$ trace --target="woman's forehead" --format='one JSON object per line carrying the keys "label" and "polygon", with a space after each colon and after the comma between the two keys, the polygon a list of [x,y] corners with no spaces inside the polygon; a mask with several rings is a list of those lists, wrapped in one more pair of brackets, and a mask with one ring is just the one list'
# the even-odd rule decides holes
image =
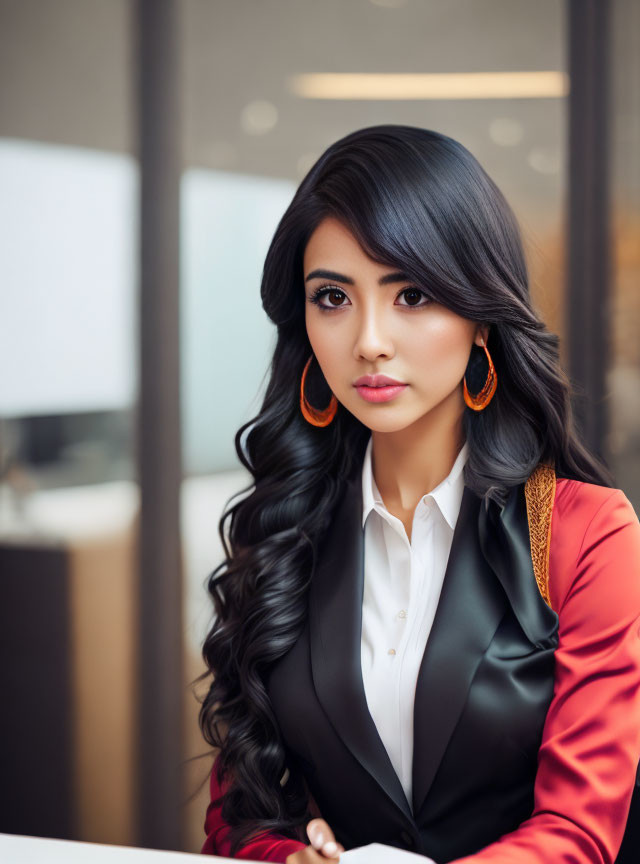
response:
{"label": "woman's forehead", "polygon": [[381,263],[374,260],[361,245],[349,227],[334,217],[325,217],[316,227],[310,236],[305,246],[303,259],[305,275],[317,268],[332,269],[348,275],[353,275],[347,270],[357,268],[360,273],[363,269],[380,274],[399,268],[392,264]]}

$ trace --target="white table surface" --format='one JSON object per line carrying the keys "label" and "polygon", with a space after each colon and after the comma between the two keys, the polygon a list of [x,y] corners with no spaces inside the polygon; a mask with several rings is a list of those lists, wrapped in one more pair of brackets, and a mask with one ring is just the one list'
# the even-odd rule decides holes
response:
{"label": "white table surface", "polygon": [[114,862],[121,864],[194,864],[197,858],[200,862],[208,860],[230,864],[238,859],[232,859],[215,856],[131,847],[8,834],[0,834],[0,863],[5,864],[78,864],[86,862],[90,864],[110,864]]}

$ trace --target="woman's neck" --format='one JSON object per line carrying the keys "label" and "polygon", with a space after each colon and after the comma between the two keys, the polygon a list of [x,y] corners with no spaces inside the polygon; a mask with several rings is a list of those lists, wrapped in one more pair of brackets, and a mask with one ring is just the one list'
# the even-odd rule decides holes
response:
{"label": "woman's neck", "polygon": [[464,443],[464,434],[462,428],[462,414],[464,407],[452,399],[450,405],[443,403],[411,425],[396,432],[386,432],[372,431],[372,468],[375,481],[386,507],[392,512],[413,513],[419,500],[435,488],[449,474]]}

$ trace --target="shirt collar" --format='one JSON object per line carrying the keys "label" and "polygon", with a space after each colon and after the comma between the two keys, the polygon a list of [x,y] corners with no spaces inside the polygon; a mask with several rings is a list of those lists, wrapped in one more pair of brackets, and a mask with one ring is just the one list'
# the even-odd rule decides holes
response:
{"label": "shirt collar", "polygon": [[[455,528],[464,489],[464,480],[463,469],[468,457],[468,442],[465,441],[449,473],[431,492],[426,494],[423,498],[432,498],[437,504],[443,516],[451,528]],[[378,508],[387,509],[379,492],[372,470],[372,436],[370,436],[366,449],[362,469],[362,496],[363,502],[362,523],[363,529],[368,515],[371,510]]]}

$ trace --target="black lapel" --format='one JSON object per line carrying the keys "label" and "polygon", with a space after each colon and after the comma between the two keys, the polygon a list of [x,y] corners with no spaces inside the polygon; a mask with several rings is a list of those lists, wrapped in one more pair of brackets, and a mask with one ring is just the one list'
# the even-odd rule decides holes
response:
{"label": "black lapel", "polygon": [[318,698],[337,733],[365,770],[375,779],[386,794],[407,817],[412,818],[409,803],[367,705],[362,675],[361,653],[362,604],[364,581],[364,532],[362,526],[362,501],[361,472],[356,472],[355,478],[347,482],[345,492],[337,507],[327,536],[318,554],[309,591],[309,620],[312,675]]}
{"label": "black lapel", "polygon": [[482,507],[478,536],[484,557],[498,578],[509,601],[510,606],[525,634],[532,644],[539,648],[557,647],[558,615],[544,601],[537,586],[532,561],[524,484],[519,484],[511,489],[502,508],[492,500],[487,508]]}
{"label": "black lapel", "polygon": [[454,728],[461,713],[475,672],[507,608],[511,608],[528,639],[538,647],[556,646],[558,616],[545,603],[536,584],[531,557],[524,483],[511,488],[503,506],[492,500],[484,502],[465,486],[440,598],[418,676],[414,709],[413,797],[414,817],[418,819]]}

